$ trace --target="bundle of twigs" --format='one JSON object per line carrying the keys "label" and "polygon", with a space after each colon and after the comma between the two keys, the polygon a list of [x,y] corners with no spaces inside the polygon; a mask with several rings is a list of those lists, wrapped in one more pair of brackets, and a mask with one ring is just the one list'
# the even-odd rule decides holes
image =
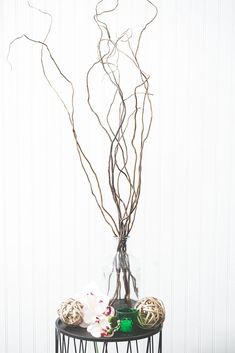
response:
{"label": "bundle of twigs", "polygon": [[[149,0],[145,1],[154,8],[154,13],[151,19],[142,27],[137,36],[136,43],[133,47],[132,32],[129,28],[117,38],[113,38],[107,24],[101,17],[111,15],[118,9],[119,0],[115,4],[111,9],[98,10],[104,5],[102,0],[96,5],[94,19],[100,30],[100,37],[98,43],[98,59],[90,68],[87,73],[86,82],[88,97],[88,104],[97,119],[100,126],[104,130],[109,142],[109,153],[107,158],[108,168],[108,183],[115,206],[116,214],[111,214],[104,204],[104,193],[101,187],[100,180],[92,164],[81,146],[75,126],[74,115],[74,86],[72,82],[64,73],[59,66],[46,42],[52,28],[52,16],[46,12],[29,5],[32,8],[50,17],[50,25],[45,37],[42,41],[36,40],[25,34],[14,39],[9,45],[9,54],[13,43],[20,39],[24,38],[37,45],[41,45],[41,65],[43,73],[47,81],[63,105],[68,116],[81,165],[86,176],[93,196],[105,221],[110,227],[114,235],[118,240],[117,252],[114,258],[112,271],[109,277],[109,285],[112,276],[116,276],[116,288],[111,300],[112,304],[121,297],[121,287],[123,282],[126,303],[130,304],[131,282],[138,297],[138,291],[136,280],[131,271],[128,255],[126,251],[127,238],[134,224],[141,188],[142,161],[145,142],[148,137],[152,121],[152,110],[151,95],[149,91],[149,76],[141,69],[138,58],[138,53],[143,33],[157,16],[157,7]],[[93,72],[97,66],[101,67],[106,78],[112,86],[112,97],[106,108],[106,113],[101,116],[95,109],[90,88]],[[44,58],[44,54],[47,54],[58,73],[71,88],[71,103],[67,104],[51,81],[49,77]],[[136,79],[135,85],[128,91],[124,89],[127,72],[131,67],[134,71]],[[125,59],[125,65],[119,63]]]}

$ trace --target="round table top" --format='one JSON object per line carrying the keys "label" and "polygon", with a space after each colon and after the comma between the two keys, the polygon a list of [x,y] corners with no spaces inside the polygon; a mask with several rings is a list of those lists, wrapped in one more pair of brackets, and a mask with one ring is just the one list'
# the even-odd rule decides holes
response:
{"label": "round table top", "polygon": [[138,327],[135,328],[133,332],[129,333],[124,333],[119,331],[115,333],[112,337],[104,337],[98,338],[94,337],[89,333],[88,333],[86,328],[77,327],[64,324],[59,318],[56,321],[56,327],[59,332],[67,336],[78,339],[87,341],[104,342],[114,342],[129,341],[138,340],[150,337],[158,333],[162,330],[162,325],[154,329],[142,329]]}

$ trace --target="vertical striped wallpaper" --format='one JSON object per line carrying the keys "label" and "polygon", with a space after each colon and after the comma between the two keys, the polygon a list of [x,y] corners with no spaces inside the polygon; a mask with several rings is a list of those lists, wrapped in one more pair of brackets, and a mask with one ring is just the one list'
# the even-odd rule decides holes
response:
{"label": "vertical striped wallpaper", "polygon": [[[151,133],[145,152],[142,195],[135,226],[129,241],[129,249],[139,260],[142,265],[141,294],[159,296],[165,303],[167,314],[164,330],[163,353],[233,353],[235,349],[235,273],[234,252],[235,216],[235,105],[235,2],[231,0],[166,0],[157,2],[159,13],[157,20],[148,33],[144,34],[141,55],[142,66],[151,76],[155,116]],[[13,38],[23,33],[39,39],[45,35],[48,19],[29,9],[26,2],[19,0],[2,0],[0,4],[0,78],[0,280],[0,353],[51,353],[54,348],[54,324],[57,306],[65,298],[74,296],[85,283],[101,277],[106,253],[114,251],[115,245],[109,230],[103,222],[92,198],[77,156],[65,112],[43,78],[40,68],[40,49],[23,40],[14,45],[10,57],[12,71],[6,60],[8,45]],[[39,0],[31,3],[53,14],[53,28],[48,42],[60,65],[69,77],[74,78],[76,93],[76,114],[82,142],[92,153],[96,135],[93,119],[86,105],[85,73],[96,58],[97,29],[92,19],[95,1],[67,1]],[[136,3],[132,0],[126,7],[136,10]],[[103,148],[99,143],[101,155]]]}

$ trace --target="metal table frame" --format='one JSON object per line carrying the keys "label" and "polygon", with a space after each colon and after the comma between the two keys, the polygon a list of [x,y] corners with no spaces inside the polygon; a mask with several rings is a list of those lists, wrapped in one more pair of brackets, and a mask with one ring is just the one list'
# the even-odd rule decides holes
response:
{"label": "metal table frame", "polygon": [[92,336],[84,328],[69,326],[65,325],[60,319],[57,318],[55,328],[55,353],[88,353],[93,351],[95,353],[108,353],[112,352],[116,353],[120,353],[120,346],[119,342],[124,342],[125,350],[126,353],[140,353],[140,340],[144,348],[142,353],[154,353],[155,349],[154,336],[158,334],[157,347],[157,353],[162,353],[162,326],[155,329],[147,330],[137,328],[131,333],[116,332],[113,337],[108,337],[96,338]]}

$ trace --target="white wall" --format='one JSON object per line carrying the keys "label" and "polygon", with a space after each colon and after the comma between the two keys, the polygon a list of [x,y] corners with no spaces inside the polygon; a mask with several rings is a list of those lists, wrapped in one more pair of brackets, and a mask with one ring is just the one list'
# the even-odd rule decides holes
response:
{"label": "white wall", "polygon": [[[145,44],[142,53],[142,65],[152,76],[151,80],[154,103],[155,118],[145,157],[143,191],[135,228],[131,236],[129,248],[143,263],[142,294],[161,297],[166,306],[167,314],[164,330],[164,353],[231,353],[235,351],[234,254],[235,214],[235,141],[234,108],[235,94],[235,2],[231,0],[166,0],[157,2],[159,13],[158,19],[144,38]],[[112,235],[104,223],[89,192],[88,186],[80,165],[64,110],[42,76],[39,59],[40,49],[23,40],[15,45],[11,53],[12,71],[6,61],[7,46],[10,40],[24,32],[41,39],[48,23],[46,19],[28,8],[25,1],[2,0],[0,4],[1,71],[0,118],[0,274],[1,281],[0,302],[0,353],[48,353],[53,351],[56,310],[61,300],[75,295],[81,287],[100,273],[104,255],[110,247],[114,249]],[[82,132],[82,138],[90,149],[96,133],[91,127],[92,117],[86,105],[85,72],[96,57],[97,28],[92,20],[95,1],[76,0],[56,1],[37,0],[32,4],[53,13],[54,23],[49,43],[60,65],[69,77],[75,78],[78,125]]]}

